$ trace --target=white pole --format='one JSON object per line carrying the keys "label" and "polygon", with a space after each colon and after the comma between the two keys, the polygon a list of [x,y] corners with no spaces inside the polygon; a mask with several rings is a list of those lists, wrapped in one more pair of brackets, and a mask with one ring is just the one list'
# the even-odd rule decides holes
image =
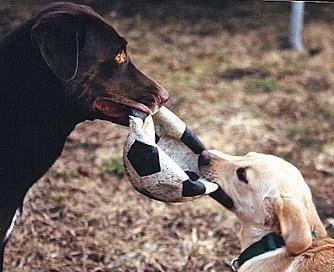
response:
{"label": "white pole", "polygon": [[293,1],[291,6],[292,10],[291,9],[290,26],[290,35],[289,39],[291,46],[295,49],[299,51],[304,51],[304,47],[302,42],[302,38],[301,37],[303,28],[304,8],[304,2],[302,1]]}

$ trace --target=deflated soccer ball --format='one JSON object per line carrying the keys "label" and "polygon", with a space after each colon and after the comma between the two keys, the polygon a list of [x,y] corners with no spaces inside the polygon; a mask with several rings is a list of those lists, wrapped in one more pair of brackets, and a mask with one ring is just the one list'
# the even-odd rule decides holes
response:
{"label": "deflated soccer ball", "polygon": [[189,199],[211,193],[217,189],[219,185],[207,181],[200,177],[198,167],[198,158],[200,153],[205,149],[203,145],[196,135],[188,129],[183,121],[179,119],[176,115],[163,106],[155,115],[147,117],[144,121],[138,117],[130,116],[129,124],[130,132],[123,150],[123,160],[126,172],[130,181],[136,190],[149,197],[158,200],[166,202],[179,202],[189,200]]}

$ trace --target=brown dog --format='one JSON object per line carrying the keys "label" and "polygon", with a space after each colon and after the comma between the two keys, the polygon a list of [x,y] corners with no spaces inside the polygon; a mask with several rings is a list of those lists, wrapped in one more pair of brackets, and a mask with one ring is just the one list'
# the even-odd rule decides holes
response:
{"label": "brown dog", "polygon": [[213,196],[235,214],[242,224],[241,235],[241,254],[233,263],[233,267],[239,266],[239,272],[283,272],[327,272],[334,271],[334,240],[329,238],[313,204],[311,192],[298,169],[282,159],[274,156],[255,153],[250,153],[245,156],[231,156],[218,151],[204,151],[201,155],[199,160],[200,170],[203,176],[209,180],[215,182],[221,186],[221,190],[217,192]]}
{"label": "brown dog", "polygon": [[44,174],[60,154],[66,138],[77,124],[85,120],[102,119],[128,126],[129,114],[144,117],[160,108],[168,98],[168,94],[162,87],[139,71],[131,61],[126,49],[127,41],[117,33],[111,25],[89,7],[66,2],[52,4],[8,34],[0,42],[0,271],[2,271],[3,250],[12,232],[16,220],[20,213],[25,194],[32,184]]}

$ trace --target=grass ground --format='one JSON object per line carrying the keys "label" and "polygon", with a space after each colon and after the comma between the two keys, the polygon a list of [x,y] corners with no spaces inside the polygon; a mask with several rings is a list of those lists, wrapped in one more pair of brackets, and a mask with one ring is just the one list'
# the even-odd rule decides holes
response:
{"label": "grass ground", "polygon": [[[200,137],[207,146],[235,154],[242,154],[251,151],[271,153],[285,158],[299,167],[312,189],[315,203],[329,233],[334,236],[333,186],[334,178],[334,5],[306,5],[306,22],[303,36],[307,52],[303,54],[280,49],[288,32],[289,4],[252,1],[202,1],[96,1],[83,1],[90,3],[110,21],[129,41],[129,51],[138,67],[151,76],[171,92],[169,108],[178,114]],[[33,186],[25,200],[24,213],[7,248],[5,260],[7,271],[98,271],[102,272],[113,271],[229,271],[224,263],[239,253],[239,245],[237,238],[238,225],[234,217],[209,198],[181,204],[166,204],[147,199],[134,191],[124,176],[120,161],[127,130],[105,122],[97,121],[80,124],[68,139],[62,155],[45,176]],[[0,26],[2,35],[21,22],[48,1],[20,2],[13,1],[0,7]]]}

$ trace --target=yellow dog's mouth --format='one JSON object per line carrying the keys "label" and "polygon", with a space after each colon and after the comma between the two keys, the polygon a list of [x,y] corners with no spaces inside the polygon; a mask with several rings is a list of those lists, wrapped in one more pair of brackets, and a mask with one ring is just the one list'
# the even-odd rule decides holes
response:
{"label": "yellow dog's mouth", "polygon": [[[213,161],[212,156],[208,150],[205,150],[201,152],[201,153],[198,160],[198,164],[200,171],[204,178],[211,182],[214,182],[214,179],[212,177],[210,170],[208,170]],[[231,210],[235,209],[233,199],[218,185],[219,186],[217,190],[209,194],[209,196],[210,196],[226,208],[230,210]]]}
{"label": "yellow dog's mouth", "polygon": [[230,210],[232,210],[236,207],[234,207],[234,203],[231,197],[218,185],[218,189],[215,191],[209,194],[209,196],[210,196],[226,208]]}

